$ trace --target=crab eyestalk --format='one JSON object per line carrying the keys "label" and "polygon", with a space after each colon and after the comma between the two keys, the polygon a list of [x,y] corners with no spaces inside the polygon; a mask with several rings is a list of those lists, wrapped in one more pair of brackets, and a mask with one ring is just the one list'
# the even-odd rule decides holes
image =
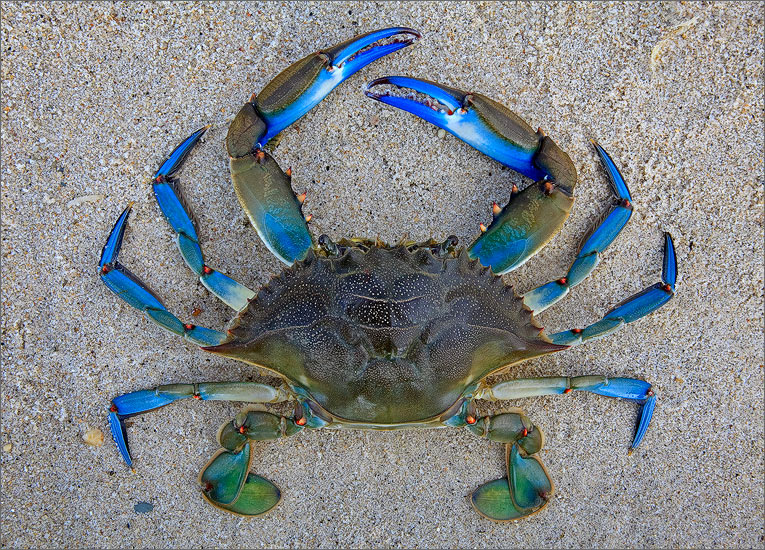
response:
{"label": "crab eyestalk", "polygon": [[[491,267],[495,274],[502,274],[518,267],[545,245],[560,228],[567,217],[573,203],[573,191],[577,181],[576,169],[567,154],[540,130],[536,132],[516,114],[494,100],[477,93],[469,93],[429,81],[399,76],[389,76],[372,81],[366,86],[365,94],[374,99],[412,113],[445,130],[492,158],[537,182],[511,197],[511,201],[502,209],[496,207],[493,222],[468,249],[469,257],[479,260],[482,265]],[[412,90],[407,96],[394,95],[392,88]]]}
{"label": "crab eyestalk", "polygon": [[262,148],[277,134],[299,119],[323,99],[337,86],[353,74],[375,60],[412,44],[420,35],[417,31],[403,27],[395,27],[371,32],[311,54],[293,64],[276,76],[257,96],[253,95],[241,109],[230,126],[226,141],[233,183],[241,204],[260,237],[272,253],[288,265],[304,258],[313,244],[302,209],[302,201],[297,198],[292,189],[290,171],[283,172],[275,161]]}

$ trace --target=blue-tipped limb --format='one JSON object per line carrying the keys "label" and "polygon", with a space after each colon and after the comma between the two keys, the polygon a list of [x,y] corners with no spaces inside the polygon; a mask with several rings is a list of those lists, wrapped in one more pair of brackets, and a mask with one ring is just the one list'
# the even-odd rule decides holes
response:
{"label": "blue-tipped limb", "polygon": [[250,299],[254,297],[253,291],[205,264],[200,246],[196,228],[188,207],[183,200],[175,176],[182,166],[191,151],[210,126],[206,126],[196,131],[178,145],[154,175],[153,184],[154,195],[165,218],[176,234],[176,244],[186,264],[200,279],[203,285],[226,304],[238,311],[244,308]]}
{"label": "blue-tipped limb", "polygon": [[524,304],[535,313],[543,311],[568,295],[569,291],[583,281],[596,267],[599,263],[601,255],[627,224],[633,212],[632,197],[622,175],[609,155],[594,139],[592,142],[609,177],[613,200],[611,207],[601,219],[597,221],[583,238],[575,260],[565,276],[540,286],[528,292],[523,296]]}
{"label": "blue-tipped limb", "polygon": [[665,233],[665,244],[663,262],[662,281],[653,285],[630,297],[620,303],[606,314],[603,319],[582,329],[572,329],[550,335],[550,339],[556,344],[567,345],[578,345],[584,342],[605,336],[617,330],[625,324],[632,322],[645,316],[662,306],[674,296],[677,267],[676,258],[673,241],[669,233]]}

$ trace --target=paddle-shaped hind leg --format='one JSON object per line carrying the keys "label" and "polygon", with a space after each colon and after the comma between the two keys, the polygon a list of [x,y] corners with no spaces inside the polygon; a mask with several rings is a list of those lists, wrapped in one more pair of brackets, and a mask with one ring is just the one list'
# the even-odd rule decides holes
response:
{"label": "paddle-shaped hind leg", "polygon": [[215,506],[236,514],[246,516],[255,516],[263,514],[278,504],[281,498],[281,492],[275,485],[266,479],[248,472],[252,458],[251,449],[253,441],[270,440],[293,435],[301,431],[305,423],[300,416],[291,417],[279,416],[266,412],[245,410],[241,412],[230,422],[225,423],[218,432],[218,440],[222,448],[200,472],[199,481],[204,497]]}
{"label": "paddle-shaped hind leg", "polygon": [[506,457],[507,477],[489,482],[477,488],[471,495],[471,501],[475,509],[483,516],[496,521],[509,521],[523,518],[541,511],[548,503],[554,492],[554,485],[546,469],[537,454],[544,445],[544,435],[541,429],[533,424],[521,409],[514,408],[505,413],[477,418],[471,402],[465,402],[460,412],[448,420],[448,424],[454,426],[463,426],[479,437],[506,444]]}

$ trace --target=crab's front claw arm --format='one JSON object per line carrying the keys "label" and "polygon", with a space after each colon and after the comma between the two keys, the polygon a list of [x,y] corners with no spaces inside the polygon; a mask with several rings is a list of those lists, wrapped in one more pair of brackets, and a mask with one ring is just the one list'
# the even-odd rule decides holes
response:
{"label": "crab's front claw arm", "polygon": [[[412,113],[445,130],[492,158],[537,182],[520,193],[514,189],[509,203],[502,209],[495,205],[493,222],[468,249],[471,257],[492,268],[495,274],[505,273],[521,265],[549,241],[566,219],[573,203],[573,192],[577,179],[576,170],[568,155],[540,130],[536,132],[516,114],[490,98],[477,93],[469,93],[432,82],[403,76],[390,76],[371,81],[364,92],[369,97]],[[413,91],[405,96],[393,94],[393,87]]]}
{"label": "crab's front claw arm", "polygon": [[238,157],[247,154],[255,147],[263,147],[272,138],[299,119],[322,100],[337,86],[356,72],[377,59],[410,45],[421,36],[418,31],[404,27],[394,27],[369,32],[329,48],[319,50],[294,63],[280,73],[243,107],[230,129],[227,144],[231,157]]}
{"label": "crab's front claw arm", "polygon": [[291,171],[284,172],[263,148],[273,137],[300,118],[323,99],[338,85],[354,73],[375,60],[409,45],[421,35],[416,31],[402,26],[370,32],[329,48],[311,54],[290,66],[274,78],[261,92],[242,107],[230,126],[226,141],[233,183],[241,204],[260,237],[272,253],[288,265],[305,257],[313,243],[301,207],[304,195],[296,196],[290,184]]}

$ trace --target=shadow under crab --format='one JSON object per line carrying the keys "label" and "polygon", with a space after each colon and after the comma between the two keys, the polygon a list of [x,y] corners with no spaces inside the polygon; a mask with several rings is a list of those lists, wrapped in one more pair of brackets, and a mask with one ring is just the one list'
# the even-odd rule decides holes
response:
{"label": "shadow under crab", "polygon": [[553,482],[537,455],[545,441],[541,430],[519,409],[480,418],[473,405],[476,399],[503,400],[581,390],[635,401],[642,406],[632,449],[641,442],[653,413],[655,398],[649,384],[643,380],[597,376],[529,378],[488,385],[485,378],[523,360],[558,351],[606,335],[660,307],[675,294],[676,264],[672,239],[666,234],[662,282],[631,296],[590,326],[547,335],[532,316],[563,298],[597,266],[601,254],[623,228],[632,213],[632,198],[621,174],[605,150],[593,142],[611,183],[614,200],[608,213],[592,226],[566,276],[519,296],[499,277],[524,263],[557,233],[572,207],[577,175],[571,159],[541,130],[536,132],[507,108],[482,95],[408,77],[392,76],[375,80],[366,87],[367,96],[412,113],[448,131],[503,164],[536,181],[520,192],[514,187],[504,208],[494,205],[494,222],[466,249],[458,249],[457,238],[391,245],[359,239],[332,241],[326,234],[314,241],[302,212],[304,196],[293,193],[290,170],[283,172],[265,147],[269,140],[305,114],[346,78],[372,61],[411,44],[420,34],[403,26],[372,32],[310,55],[289,67],[244,105],[230,126],[226,141],[235,193],[264,244],[289,267],[256,293],[205,264],[193,221],[180,196],[175,176],[207,128],[194,132],[175,149],[153,177],[155,198],[176,235],[181,256],[209,290],[238,312],[225,333],[184,323],[165,309],[158,298],[117,260],[130,207],[123,212],[106,242],[99,266],[102,280],[113,292],[162,327],[202,346],[204,350],[253,364],[277,374],[284,382],[278,387],[252,382],[216,382],[166,385],[121,395],[113,400],[109,420],[114,438],[125,461],[132,465],[123,419],[187,398],[265,403],[293,400],[296,412],[290,417],[246,409],[221,427],[217,437],[222,448],[201,471],[199,479],[205,499],[224,510],[247,516],[260,515],[277,505],[282,495],[272,483],[249,472],[252,441],[290,436],[306,428],[395,429],[465,427],[477,435],[506,444],[507,477],[481,485],[471,496],[477,512],[496,521],[516,520],[542,510],[553,493]]}

